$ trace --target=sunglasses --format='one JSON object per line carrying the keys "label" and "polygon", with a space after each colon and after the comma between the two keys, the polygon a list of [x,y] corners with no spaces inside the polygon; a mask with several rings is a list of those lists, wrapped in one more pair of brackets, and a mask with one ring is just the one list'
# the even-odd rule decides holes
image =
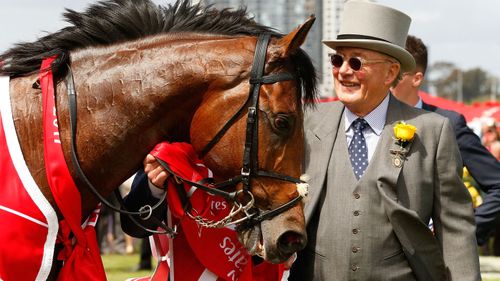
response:
{"label": "sunglasses", "polygon": [[[364,59],[360,57],[352,57],[347,60],[348,65],[351,69],[355,71],[358,71],[362,69],[364,65],[380,63],[386,62],[393,63],[393,61],[386,59],[376,59],[370,60]],[[343,65],[344,61],[344,56],[343,56],[339,54],[331,54],[330,57],[331,62],[332,66],[336,68],[340,68]]]}

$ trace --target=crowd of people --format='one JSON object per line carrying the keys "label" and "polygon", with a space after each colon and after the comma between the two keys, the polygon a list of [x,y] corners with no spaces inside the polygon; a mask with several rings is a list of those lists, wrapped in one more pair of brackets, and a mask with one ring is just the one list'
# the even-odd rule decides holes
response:
{"label": "crowd of people", "polygon": [[491,118],[487,118],[483,124],[482,128],[481,137],[483,145],[492,153],[497,160],[500,160],[500,128],[496,120]]}

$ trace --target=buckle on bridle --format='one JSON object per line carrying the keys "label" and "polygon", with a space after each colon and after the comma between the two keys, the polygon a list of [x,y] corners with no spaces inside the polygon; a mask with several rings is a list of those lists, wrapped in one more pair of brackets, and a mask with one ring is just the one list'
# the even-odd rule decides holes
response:
{"label": "buckle on bridle", "polygon": [[244,177],[249,177],[250,175],[250,169],[248,168],[242,168],[241,171],[241,175]]}

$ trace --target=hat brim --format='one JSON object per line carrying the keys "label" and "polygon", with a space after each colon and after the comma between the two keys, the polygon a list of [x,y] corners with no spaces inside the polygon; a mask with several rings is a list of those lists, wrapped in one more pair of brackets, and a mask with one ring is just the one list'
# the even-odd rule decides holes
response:
{"label": "hat brim", "polygon": [[324,40],[323,43],[327,46],[333,49],[340,47],[350,47],[367,49],[383,53],[387,55],[391,56],[395,58],[400,62],[401,66],[401,73],[413,71],[415,68],[415,61],[412,55],[407,51],[405,49],[391,43],[386,42],[382,41],[377,41],[369,39],[351,39],[349,40]]}

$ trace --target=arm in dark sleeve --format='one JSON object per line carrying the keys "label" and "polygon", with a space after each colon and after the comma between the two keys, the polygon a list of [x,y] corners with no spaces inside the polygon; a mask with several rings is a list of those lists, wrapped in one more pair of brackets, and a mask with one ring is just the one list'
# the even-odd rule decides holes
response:
{"label": "arm in dark sleeve", "polygon": [[[125,208],[129,211],[138,211],[142,206],[147,205],[153,206],[160,200],[152,196],[148,183],[147,175],[143,170],[139,170],[133,181],[130,193],[124,198]],[[121,220],[121,226],[124,232],[131,236],[141,238],[151,235],[151,233],[149,233],[135,224],[126,214],[121,214],[120,218]],[[161,206],[154,210],[152,216],[161,221],[165,219],[167,214],[166,203],[165,201]],[[155,229],[156,231],[157,225],[151,220],[143,220],[137,216],[134,216],[137,222],[149,229]]]}
{"label": "arm in dark sleeve", "polygon": [[466,124],[465,118],[461,115],[457,114],[452,120],[461,156],[466,167],[471,175],[479,185],[480,189],[487,194],[482,203],[475,211],[475,215],[477,227],[476,232],[478,243],[481,244],[485,243],[488,238],[489,233],[494,229],[496,217],[500,214],[500,163],[481,143],[480,139]]}

